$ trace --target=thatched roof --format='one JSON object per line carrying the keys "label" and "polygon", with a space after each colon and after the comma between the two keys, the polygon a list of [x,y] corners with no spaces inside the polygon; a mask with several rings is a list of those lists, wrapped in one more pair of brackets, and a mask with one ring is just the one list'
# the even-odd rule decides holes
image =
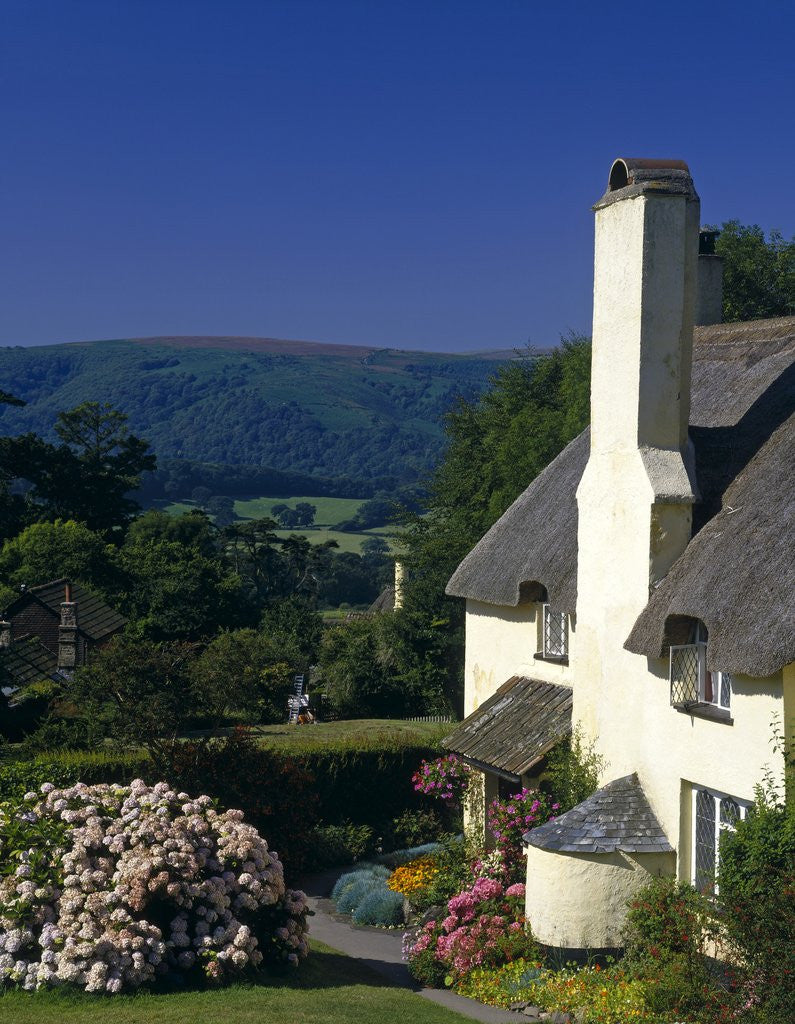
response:
{"label": "thatched roof", "polygon": [[[659,657],[665,646],[665,625],[668,615],[702,618],[710,632],[710,657],[716,667],[757,675],[768,675],[795,658],[795,624],[792,607],[794,576],[792,542],[795,513],[792,479],[795,462],[795,317],[702,327],[695,329],[690,433],[695,449],[699,501],[694,508],[694,539],[655,592],[627,642],[628,650]],[[546,588],[552,604],[573,613],[576,603],[577,486],[588,457],[587,431],[570,444],[529,486],[463,561],[448,584],[448,594],[500,605],[517,605],[533,582]]]}
{"label": "thatched roof", "polygon": [[525,599],[534,599],[533,586],[545,588],[550,602],[559,609],[573,611],[576,603],[577,569],[577,515],[576,490],[588,459],[590,431],[586,430],[540,473],[531,484],[513,503],[462,562],[448,583],[446,593],[451,596],[470,598],[491,604],[515,606]]}

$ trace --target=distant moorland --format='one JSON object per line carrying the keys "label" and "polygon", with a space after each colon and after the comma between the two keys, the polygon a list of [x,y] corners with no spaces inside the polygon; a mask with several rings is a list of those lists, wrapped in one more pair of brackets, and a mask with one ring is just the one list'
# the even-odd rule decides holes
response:
{"label": "distant moorland", "polygon": [[[234,487],[209,483],[214,493],[366,494],[367,488],[333,485],[331,480],[399,485],[417,480],[437,461],[443,442],[442,418],[460,395],[471,399],[482,391],[499,364],[513,355],[506,351],[456,355],[252,338],[163,337],[144,339],[122,339],[26,348],[0,347],[0,377],[6,390],[26,401],[25,407],[0,409],[0,434],[34,431],[49,439],[57,413],[87,400],[106,402],[128,415],[131,432],[148,439],[161,464],[178,474],[179,465],[214,463],[216,476],[226,476],[225,467],[251,467],[245,473],[271,468],[286,474]],[[323,478],[317,488],[309,487],[306,477]]]}

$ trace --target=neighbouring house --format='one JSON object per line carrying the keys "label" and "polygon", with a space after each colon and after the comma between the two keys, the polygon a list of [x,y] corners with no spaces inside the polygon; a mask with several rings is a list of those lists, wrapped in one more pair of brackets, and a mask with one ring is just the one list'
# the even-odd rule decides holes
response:
{"label": "neighbouring house", "polygon": [[41,585],[25,588],[15,600],[3,610],[0,625],[0,649],[3,653],[3,667],[12,688],[19,688],[39,678],[53,678],[85,663],[87,653],[91,648],[103,645],[124,628],[127,620],[83,585],[62,578]]}
{"label": "neighbouring house", "polygon": [[710,233],[699,232],[699,201],[688,168],[681,162],[620,159],[613,164],[606,193],[595,206],[596,219],[591,424],[528,487],[462,562],[448,584],[448,594],[466,599],[465,720],[446,742],[481,772],[481,808],[505,786],[535,782],[550,748],[575,725],[605,760],[601,789],[583,804],[527,834],[527,917],[538,940],[570,951],[619,947],[627,899],[654,874],[672,875],[707,889],[713,887],[721,832],[746,814],[766,765],[775,765],[771,741],[777,726],[790,738],[795,730],[795,473],[795,317],[721,325],[719,321],[721,268]]}

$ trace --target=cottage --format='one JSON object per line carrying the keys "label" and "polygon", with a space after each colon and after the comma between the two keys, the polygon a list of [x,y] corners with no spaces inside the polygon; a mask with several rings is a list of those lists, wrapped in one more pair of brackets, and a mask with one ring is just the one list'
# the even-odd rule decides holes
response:
{"label": "cottage", "polygon": [[18,687],[32,681],[31,672],[50,679],[59,671],[70,671],[86,661],[87,650],[106,643],[125,626],[127,620],[84,586],[65,579],[58,579],[47,583],[27,588],[3,611],[0,623],[0,649],[5,651],[4,668]]}
{"label": "cottage", "polygon": [[720,268],[709,233],[699,232],[699,202],[688,167],[682,162],[618,159],[611,169],[607,191],[595,206],[596,222],[591,424],[531,483],[460,565],[448,585],[448,594],[466,599],[466,719],[447,742],[482,773],[483,802],[504,786],[533,781],[549,749],[575,725],[605,759],[602,788],[585,803],[527,835],[527,916],[539,941],[568,950],[619,946],[627,898],[652,875],[665,873],[707,888],[713,884],[721,833],[745,814],[771,755],[773,725],[795,732],[795,561],[793,549],[795,438],[795,317],[722,325],[718,321]]}

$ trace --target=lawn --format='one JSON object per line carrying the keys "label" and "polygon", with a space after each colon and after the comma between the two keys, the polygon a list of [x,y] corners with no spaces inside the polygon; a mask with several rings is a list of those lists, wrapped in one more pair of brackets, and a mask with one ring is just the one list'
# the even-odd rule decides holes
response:
{"label": "lawn", "polygon": [[297,726],[285,724],[257,726],[254,730],[260,744],[269,748],[287,751],[328,748],[354,743],[358,746],[365,745],[369,742],[388,744],[390,740],[405,743],[415,741],[419,744],[432,745],[453,730],[453,724],[418,722],[384,719],[364,719]]}
{"label": "lawn", "polygon": [[100,997],[56,992],[27,993],[11,992],[0,996],[0,1020],[9,1024],[135,1024],[260,1024],[265,1020],[270,1024],[380,1024],[393,1020],[410,1020],[414,1024],[461,1024],[468,1019],[422,998],[408,990],[390,985],[372,969],[320,943],[314,943],[309,957],[294,973],[284,978],[208,991],[192,991],[163,995],[143,994],[131,996]]}

